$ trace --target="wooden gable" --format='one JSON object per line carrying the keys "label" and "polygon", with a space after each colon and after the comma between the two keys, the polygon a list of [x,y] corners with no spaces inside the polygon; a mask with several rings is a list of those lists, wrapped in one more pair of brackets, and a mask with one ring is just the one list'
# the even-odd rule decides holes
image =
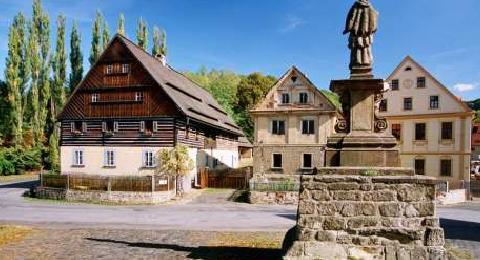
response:
{"label": "wooden gable", "polygon": [[[99,59],[92,67],[83,80],[76,88],[61,114],[59,116],[60,119],[84,119],[107,118],[152,117],[175,116],[179,115],[180,113],[175,104],[171,99],[145,69],[143,65],[137,60],[118,37],[115,37]],[[135,98],[140,94],[142,98]]]}

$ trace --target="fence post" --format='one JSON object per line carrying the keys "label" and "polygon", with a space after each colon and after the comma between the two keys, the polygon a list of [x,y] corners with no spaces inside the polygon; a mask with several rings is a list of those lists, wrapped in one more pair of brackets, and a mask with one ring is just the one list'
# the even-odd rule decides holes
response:
{"label": "fence post", "polygon": [[68,173],[67,177],[67,181],[66,188],[67,192],[69,189],[70,183],[69,179],[70,181],[70,176]]}
{"label": "fence post", "polygon": [[155,190],[155,179],[153,174],[151,177],[151,188],[152,194]]}
{"label": "fence post", "polygon": [[40,183],[41,185],[39,186],[43,187],[44,186],[43,181],[43,174],[41,171],[40,176]]}
{"label": "fence post", "polygon": [[107,178],[107,190],[109,194],[111,191],[111,178],[109,175]]}

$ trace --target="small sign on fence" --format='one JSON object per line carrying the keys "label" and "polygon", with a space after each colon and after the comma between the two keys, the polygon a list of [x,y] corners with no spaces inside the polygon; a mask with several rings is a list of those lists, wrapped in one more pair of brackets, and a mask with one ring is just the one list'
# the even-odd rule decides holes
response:
{"label": "small sign on fence", "polygon": [[168,180],[166,179],[160,179],[162,180],[158,180],[158,185],[167,185],[168,184]]}

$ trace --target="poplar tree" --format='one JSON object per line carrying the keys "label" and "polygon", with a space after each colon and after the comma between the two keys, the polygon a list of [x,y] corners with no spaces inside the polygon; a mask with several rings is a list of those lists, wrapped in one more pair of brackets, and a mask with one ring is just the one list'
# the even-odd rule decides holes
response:
{"label": "poplar tree", "polygon": [[65,28],[65,23],[66,19],[64,15],[59,15],[57,18],[57,30],[56,45],[55,54],[52,62],[53,76],[53,83],[54,103],[57,111],[63,108],[66,98],[65,90],[66,74],[66,58],[65,39],[66,35]]}
{"label": "poplar tree", "polygon": [[57,131],[52,131],[54,132],[50,135],[49,142],[49,151],[48,149],[49,156],[48,158],[50,169],[51,170],[56,173],[60,170],[60,159],[58,147],[59,144],[58,139]]}
{"label": "poplar tree", "polygon": [[25,47],[25,19],[22,13],[18,13],[14,18],[12,25],[10,26],[8,38],[8,55],[6,59],[5,79],[6,87],[7,117],[7,121],[9,132],[5,133],[8,137],[10,137],[13,144],[20,145],[23,139],[23,91],[25,83],[27,71],[27,67],[25,63]]}
{"label": "poplar tree", "polygon": [[138,23],[136,34],[137,38],[137,42],[139,46],[145,50],[147,50],[148,46],[148,30],[146,22],[141,17]]}
{"label": "poplar tree", "polygon": [[83,75],[83,55],[81,49],[81,36],[77,29],[76,23],[74,23],[72,29],[70,37],[70,69],[69,84],[70,92],[73,92],[74,88],[79,84],[82,79]]}
{"label": "poplar tree", "polygon": [[110,34],[108,25],[105,19],[104,18],[103,29],[102,37],[103,45],[102,52],[106,49],[108,44],[109,44],[110,40]]}
{"label": "poplar tree", "polygon": [[48,14],[42,14],[42,30],[39,34],[40,43],[41,49],[41,71],[39,89],[39,96],[40,128],[41,134],[40,138],[41,142],[45,142],[45,132],[51,130],[54,119],[53,118],[55,114],[51,111],[52,107],[51,103],[52,102],[52,94],[50,80],[51,67],[50,46],[50,36],[49,19]]}
{"label": "poplar tree", "polygon": [[125,33],[125,18],[123,14],[124,13],[120,13],[118,23],[117,29],[117,33],[123,35],[123,36],[127,35]]}
{"label": "poplar tree", "polygon": [[103,47],[102,38],[102,34],[101,29],[102,31],[103,18],[101,13],[97,10],[95,21],[94,21],[92,29],[92,37],[90,55],[89,60],[91,67],[99,57],[101,54]]}
{"label": "poplar tree", "polygon": [[29,36],[28,49],[29,63],[31,75],[29,96],[29,116],[30,126],[32,130],[33,136],[33,143],[36,144],[40,139],[42,135],[42,130],[40,127],[39,98],[38,89],[39,80],[41,68],[40,57],[39,45],[38,44],[36,28],[33,23],[30,23],[29,28]]}
{"label": "poplar tree", "polygon": [[153,31],[153,43],[152,54],[153,56],[160,55],[166,56],[167,54],[166,39],[166,35],[165,30],[161,29],[160,29],[156,26],[154,26]]}

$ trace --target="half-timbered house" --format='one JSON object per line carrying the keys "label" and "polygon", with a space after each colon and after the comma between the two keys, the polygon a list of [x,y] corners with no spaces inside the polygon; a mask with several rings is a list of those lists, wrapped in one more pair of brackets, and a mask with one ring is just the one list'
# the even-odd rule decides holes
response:
{"label": "half-timbered house", "polygon": [[[61,170],[63,174],[128,175],[143,175],[152,174],[156,166],[156,155],[159,149],[173,147],[177,144],[184,144],[188,146],[190,155],[195,162],[196,168],[221,166],[234,167],[238,166],[238,138],[243,136],[242,132],[210,94],[195,83],[168,65],[162,57],[154,57],[122,35],[116,35],[98,60],[75,89],[65,107],[58,117],[61,127]],[[194,179],[195,169],[186,179],[186,189]]]}

